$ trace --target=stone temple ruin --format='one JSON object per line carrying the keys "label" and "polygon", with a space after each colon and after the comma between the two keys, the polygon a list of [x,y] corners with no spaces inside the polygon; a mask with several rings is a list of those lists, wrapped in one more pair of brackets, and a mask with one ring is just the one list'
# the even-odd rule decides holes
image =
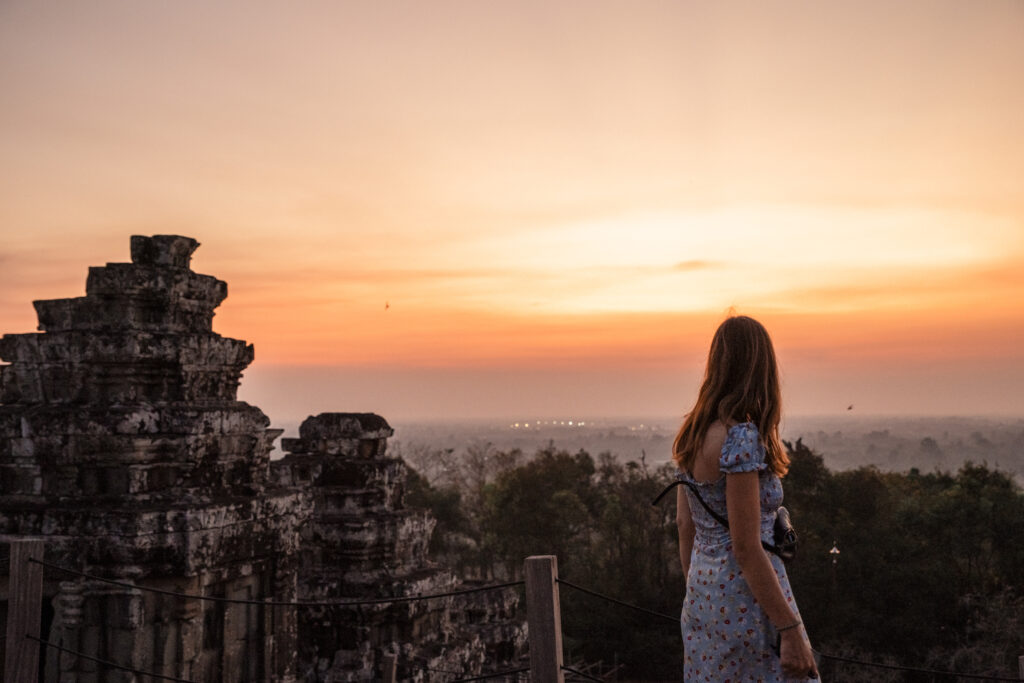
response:
{"label": "stone temple ruin", "polygon": [[[272,444],[280,434],[261,410],[236,399],[241,373],[254,359],[253,345],[212,332],[213,311],[227,296],[226,282],[190,270],[190,258],[199,243],[187,237],[161,235],[131,238],[131,262],[89,268],[85,297],[34,302],[42,333],[6,334],[0,342],[0,425],[0,560],[8,553],[6,542],[27,537],[46,541],[45,562],[129,585],[116,585],[45,568],[42,638],[64,648],[132,668],[198,681],[379,681],[385,655],[397,655],[399,681],[436,680],[432,671],[460,672],[465,676],[507,668],[524,650],[525,628],[515,618],[518,595],[509,589],[419,601],[359,606],[267,606],[261,601],[338,601],[441,593],[462,587],[457,578],[425,557],[434,520],[404,506],[405,464],[385,450],[393,429],[375,414],[325,413],[305,420],[297,438],[283,439],[284,458],[271,461]],[[133,674],[43,646],[40,680],[66,683],[137,680]],[[7,566],[0,561],[0,629],[5,627],[8,591]],[[250,603],[203,601],[174,594],[244,599]]]}

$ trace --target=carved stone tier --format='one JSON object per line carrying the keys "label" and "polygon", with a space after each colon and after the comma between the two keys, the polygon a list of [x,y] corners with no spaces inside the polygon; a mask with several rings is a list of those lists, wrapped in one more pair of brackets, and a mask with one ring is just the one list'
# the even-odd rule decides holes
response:
{"label": "carved stone tier", "polygon": [[267,485],[267,461],[269,450],[280,431],[267,429],[268,419],[258,409],[238,401],[198,410],[195,404],[181,402],[164,404],[143,404],[110,406],[105,409],[89,406],[40,405],[26,410],[16,405],[0,405],[0,485],[11,501],[52,503],[80,499],[95,508],[130,500],[133,504],[164,499],[194,504],[226,495],[252,495]]}
{"label": "carved stone tier", "polygon": [[[403,460],[387,457],[386,440],[394,432],[382,417],[371,414],[324,413],[307,419],[300,427],[300,437],[281,440],[288,455],[272,464],[275,480],[304,488],[312,498],[313,510],[308,524],[303,529],[298,593],[306,599],[319,601],[439,594],[461,587],[452,572],[438,567],[427,559],[427,549],[435,521],[423,513],[405,508],[404,499],[407,470]],[[425,680],[426,662],[438,667],[478,674],[485,659],[491,663],[512,661],[525,640],[522,628],[512,617],[519,598],[514,591],[501,591],[467,600],[462,596],[352,608],[330,607],[299,614],[299,637],[304,661],[330,663],[323,669],[305,672],[322,680],[351,681],[370,679],[382,653],[401,653],[403,660],[400,677],[406,680]],[[480,605],[503,639],[489,646],[470,625]]]}
{"label": "carved stone tier", "polygon": [[105,330],[92,333],[80,330],[42,334],[35,333],[6,335],[0,340],[0,358],[13,364],[0,369],[0,399],[4,403],[30,404],[77,403],[102,404],[185,401],[190,402],[234,400],[243,370],[253,361],[253,348],[244,342],[208,334],[164,335],[148,331]]}

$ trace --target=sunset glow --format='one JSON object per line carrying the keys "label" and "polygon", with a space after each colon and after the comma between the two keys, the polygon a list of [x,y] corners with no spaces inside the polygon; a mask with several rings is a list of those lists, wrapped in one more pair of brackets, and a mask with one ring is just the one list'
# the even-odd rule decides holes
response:
{"label": "sunset glow", "polygon": [[538,415],[569,414],[675,414],[688,407],[712,331],[729,309],[762,318],[775,337],[786,376],[787,407],[794,412],[837,412],[853,401],[867,413],[1021,414],[1024,361],[1024,7],[1020,2],[796,3],[432,2],[183,5],[107,1],[50,8],[19,0],[0,6],[0,146],[0,333],[35,330],[33,299],[80,296],[88,266],[127,259],[130,234],[174,233],[200,240],[192,268],[228,281],[230,296],[217,313],[216,331],[254,343],[257,361],[246,374],[247,399],[289,417],[332,408],[363,409],[414,417]]}

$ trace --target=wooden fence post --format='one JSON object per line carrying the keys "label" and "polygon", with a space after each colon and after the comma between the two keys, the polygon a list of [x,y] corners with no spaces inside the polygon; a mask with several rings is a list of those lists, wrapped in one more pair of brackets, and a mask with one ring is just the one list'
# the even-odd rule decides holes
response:
{"label": "wooden fence post", "polygon": [[383,683],[395,683],[397,680],[397,656],[393,654],[385,654],[382,658],[382,665]]}
{"label": "wooden fence post", "polygon": [[530,679],[532,683],[564,683],[559,593],[557,582],[557,557],[552,555],[528,557],[525,561],[524,571],[526,583],[526,590],[529,650],[530,656]]}
{"label": "wooden fence post", "polygon": [[40,637],[42,605],[43,568],[40,564],[30,563],[29,559],[43,560],[44,542],[37,540],[20,540],[10,542],[10,564],[8,610],[6,629],[6,657],[3,680],[9,683],[35,683],[38,679],[39,643],[25,636]]}

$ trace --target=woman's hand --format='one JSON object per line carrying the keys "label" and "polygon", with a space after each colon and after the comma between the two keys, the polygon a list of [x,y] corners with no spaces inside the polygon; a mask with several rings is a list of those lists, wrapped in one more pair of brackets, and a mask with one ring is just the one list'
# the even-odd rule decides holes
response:
{"label": "woman's hand", "polygon": [[812,651],[808,642],[803,636],[802,627],[796,627],[782,632],[780,652],[781,666],[784,672],[789,676],[796,678],[817,678],[818,674]]}

